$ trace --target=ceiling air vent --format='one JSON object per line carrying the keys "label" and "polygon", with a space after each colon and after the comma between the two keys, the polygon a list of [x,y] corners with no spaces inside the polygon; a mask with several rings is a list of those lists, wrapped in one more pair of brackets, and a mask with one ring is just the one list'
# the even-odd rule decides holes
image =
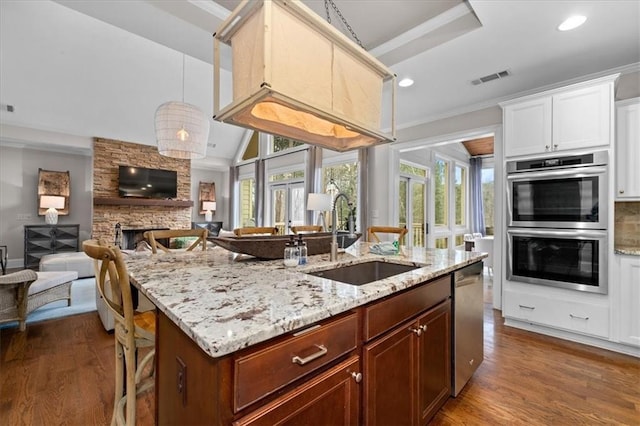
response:
{"label": "ceiling air vent", "polygon": [[504,78],[510,75],[510,73],[508,70],[504,70],[499,72],[487,75],[479,78],[470,82],[474,85],[477,85],[489,82],[497,79]]}

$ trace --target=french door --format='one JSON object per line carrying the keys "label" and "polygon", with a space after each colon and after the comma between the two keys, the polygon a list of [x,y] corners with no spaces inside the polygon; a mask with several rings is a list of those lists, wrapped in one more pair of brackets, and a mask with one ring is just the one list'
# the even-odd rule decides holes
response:
{"label": "french door", "polygon": [[291,233],[290,228],[293,226],[303,225],[305,217],[305,190],[303,181],[297,182],[270,184],[271,200],[271,221],[278,230],[278,234],[287,234]]}
{"label": "french door", "polygon": [[407,226],[408,232],[405,242],[406,246],[421,247],[426,247],[427,222],[426,191],[428,186],[426,178],[422,177],[406,176],[400,176],[399,185],[399,226]]}

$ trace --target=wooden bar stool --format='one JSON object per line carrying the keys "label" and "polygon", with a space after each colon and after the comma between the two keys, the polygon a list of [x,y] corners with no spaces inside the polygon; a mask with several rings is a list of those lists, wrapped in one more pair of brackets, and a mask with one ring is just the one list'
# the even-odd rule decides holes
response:
{"label": "wooden bar stool", "polygon": [[249,235],[264,234],[277,235],[279,230],[275,227],[244,227],[242,228],[236,228],[233,232],[238,236]]}
{"label": "wooden bar stool", "polygon": [[386,234],[394,234],[398,235],[398,243],[402,246],[404,242],[404,238],[408,231],[406,227],[399,227],[377,226],[372,226],[367,229],[368,237],[368,241],[373,242],[380,242],[380,239],[377,234],[385,233]]}
{"label": "wooden bar stool", "polygon": [[[95,240],[88,240],[83,243],[83,251],[98,262],[96,280],[98,290],[106,302],[114,317],[115,359],[115,389],[114,406],[111,425],[135,425],[137,395],[154,387],[155,323],[155,313],[152,311],[136,314],[133,309],[129,276],[122,254],[118,248]],[[143,348],[148,348],[148,353],[138,361],[138,351]]]}

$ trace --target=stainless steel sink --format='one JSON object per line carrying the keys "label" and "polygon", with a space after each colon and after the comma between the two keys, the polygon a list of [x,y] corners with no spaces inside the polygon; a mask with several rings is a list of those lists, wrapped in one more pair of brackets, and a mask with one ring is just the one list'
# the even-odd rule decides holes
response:
{"label": "stainless steel sink", "polygon": [[323,278],[334,280],[353,285],[362,285],[383,279],[419,268],[418,266],[399,264],[377,261],[368,262],[350,265],[322,271],[309,272],[308,274]]}

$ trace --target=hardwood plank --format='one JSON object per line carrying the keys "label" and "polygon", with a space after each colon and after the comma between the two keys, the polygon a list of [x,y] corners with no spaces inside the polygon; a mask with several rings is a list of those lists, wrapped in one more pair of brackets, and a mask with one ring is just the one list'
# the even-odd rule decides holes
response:
{"label": "hardwood plank", "polygon": [[[21,333],[15,328],[0,329],[0,424],[17,425],[109,425],[113,404],[114,382],[114,350],[113,335],[104,331],[96,312],[84,314],[27,325],[26,333]],[[138,398],[138,425],[150,425],[154,424],[154,397],[152,392]]]}
{"label": "hardwood plank", "polygon": [[[433,425],[531,424],[536,425],[595,424],[640,424],[640,359],[612,352],[504,326],[499,311],[493,311],[487,303],[485,309],[485,360],[457,398],[450,398],[432,421]],[[18,333],[17,328],[0,330],[0,424],[19,425],[105,425],[109,423],[113,401],[113,385],[114,355],[113,336],[104,331],[97,315],[93,312],[29,325],[25,333]],[[138,425],[154,425],[154,396],[153,391],[138,399]]]}
{"label": "hardwood plank", "polygon": [[608,351],[504,326],[500,312],[492,310],[489,304],[485,304],[485,359],[470,381],[457,398],[449,400],[431,422],[435,425],[471,424],[526,424],[530,425],[571,424],[640,424],[640,359]]}

